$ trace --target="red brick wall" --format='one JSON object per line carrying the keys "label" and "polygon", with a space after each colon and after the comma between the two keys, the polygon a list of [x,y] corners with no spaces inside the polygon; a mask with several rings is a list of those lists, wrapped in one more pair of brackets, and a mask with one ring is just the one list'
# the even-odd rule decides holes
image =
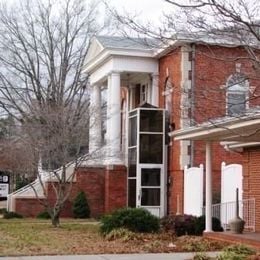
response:
{"label": "red brick wall", "polygon": [[[252,68],[252,64],[247,60],[243,59],[237,59],[237,57],[244,57],[248,54],[242,49],[238,48],[232,48],[213,46],[195,45],[194,73],[195,77],[194,88],[194,116],[195,122],[199,123],[207,121],[214,118],[224,116],[226,112],[226,93],[223,87],[230,75],[236,73],[236,63],[240,63],[241,67],[240,72],[248,76],[250,81],[250,86],[256,86],[255,95],[260,94],[260,84],[255,78],[255,72]],[[175,129],[180,129],[181,68],[181,48],[179,47],[163,57],[159,59],[159,71],[160,107],[164,107],[164,97],[162,94],[164,90],[165,82],[167,76],[166,71],[168,70],[170,79],[173,86],[173,90],[172,94],[173,102],[171,120],[175,125]],[[168,205],[170,213],[176,213],[177,197],[179,194],[180,206],[181,212],[183,208],[183,172],[180,168],[180,143],[174,140],[172,145],[169,149],[168,164],[168,174],[171,180],[169,187]],[[213,143],[213,200],[220,198],[220,180],[221,162],[224,161],[228,164],[231,163],[240,163],[242,158],[241,154],[226,151],[219,143]],[[193,166],[199,166],[201,163],[205,165],[205,142],[195,142],[193,152]],[[258,98],[252,98],[252,94],[250,97],[250,106],[260,103]]]}
{"label": "red brick wall", "polygon": [[256,207],[255,217],[256,231],[260,233],[260,173],[259,175],[260,171],[259,172],[260,166],[260,147],[256,148],[254,148],[246,149],[243,154],[243,198],[246,199],[251,198],[255,198],[255,209]]}
{"label": "red brick wall", "polygon": [[125,207],[127,206],[127,170],[125,166],[121,166],[112,165],[108,166],[107,165],[105,176],[105,212],[108,213],[118,208]]}
{"label": "red brick wall", "polygon": [[[247,54],[242,48],[233,48],[214,46],[196,45],[195,56],[195,121],[198,123],[204,122],[213,118],[224,116],[226,112],[226,91],[224,87],[230,75],[236,73],[236,64],[241,64],[240,72],[249,78],[250,86],[254,86],[257,87],[254,94],[259,95],[260,91],[259,88],[260,84],[257,76],[257,72],[252,68],[253,64],[247,59],[244,58],[249,56]],[[250,107],[260,103],[260,99],[251,95],[249,98]]]}
{"label": "red brick wall", "polygon": [[[241,64],[240,72],[249,77],[250,86],[258,86],[255,91],[259,93],[259,81],[255,80],[256,72],[252,69],[252,65],[247,59],[240,59],[237,57],[246,57],[247,53],[242,48],[228,48],[216,46],[212,46],[196,45],[195,58],[195,106],[194,110],[195,122],[200,123],[219,117],[225,116],[226,112],[226,91],[223,87],[230,75],[234,74],[236,71],[236,65],[237,63]],[[231,163],[241,163],[242,156],[238,153],[226,151],[219,143],[213,143],[213,158],[212,162],[213,178],[213,198],[218,197],[220,192],[221,170],[221,162],[224,161],[228,164]],[[194,165],[196,166],[201,163],[205,164],[205,142],[195,142],[194,149]],[[251,107],[260,102],[258,98],[254,98],[250,95],[249,99],[249,103]]]}
{"label": "red brick wall", "polygon": [[[165,98],[162,94],[165,89],[165,82],[167,77],[167,73],[173,88],[172,97],[172,105],[173,103],[172,112],[170,118],[171,123],[174,123],[176,129],[180,129],[180,100],[181,94],[180,90],[181,86],[181,48],[176,48],[171,52],[166,55],[159,60],[159,88],[160,92],[159,97],[159,103],[160,107],[165,107]],[[168,209],[169,213],[176,213],[177,209],[177,196],[179,197],[180,203],[180,209],[182,212],[183,196],[183,171],[180,170],[180,143],[176,141],[169,147],[168,152],[168,174],[169,178],[168,189]]]}
{"label": "red brick wall", "polygon": [[15,211],[23,216],[28,217],[34,217],[40,212],[44,211],[44,207],[35,199],[29,198],[20,198],[15,200],[15,206],[16,210]]}
{"label": "red brick wall", "polygon": [[[114,209],[126,206],[126,170],[125,166],[111,166],[110,168],[100,167],[81,167],[76,170],[76,181],[72,185],[70,197],[66,202],[64,208],[61,213],[61,217],[73,217],[72,206],[75,198],[79,191],[85,191],[91,211],[91,217],[99,217],[106,212],[109,212]],[[16,209],[15,211],[27,217],[34,217],[39,213],[43,211],[44,209],[37,199],[27,198],[17,198],[15,201]],[[50,204],[54,206],[56,195],[53,187],[53,183],[47,183],[47,197]]]}
{"label": "red brick wall", "polygon": [[[105,193],[104,187],[105,185],[105,167],[99,167],[101,168],[93,167],[94,168],[86,167],[87,168],[82,167],[77,170],[77,190],[81,190],[85,192],[88,199],[91,211],[91,216],[93,217],[97,217],[103,214],[104,212],[104,203],[105,197],[104,199]],[[73,195],[75,196],[75,191]]]}

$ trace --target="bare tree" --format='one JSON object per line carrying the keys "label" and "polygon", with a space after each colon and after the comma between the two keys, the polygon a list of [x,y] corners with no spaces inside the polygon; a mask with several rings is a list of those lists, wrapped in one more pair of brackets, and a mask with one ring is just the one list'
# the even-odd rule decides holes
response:
{"label": "bare tree", "polygon": [[[116,25],[124,36],[128,37],[133,35],[147,44],[151,44],[150,38],[156,39],[153,43],[157,49],[167,47],[172,44],[176,40],[206,46],[203,50],[197,48],[196,53],[206,56],[210,59],[231,64],[240,63],[247,63],[247,66],[253,69],[247,69],[247,74],[243,77],[236,75],[236,81],[223,82],[222,85],[226,84],[226,88],[219,88],[219,83],[216,78],[216,88],[209,90],[195,93],[198,98],[196,104],[194,99],[188,101],[193,103],[192,106],[199,106],[199,100],[210,100],[216,104],[218,102],[223,102],[223,94],[225,90],[231,89],[234,84],[243,84],[247,80],[254,81],[254,86],[258,86],[260,77],[260,23],[259,19],[260,11],[260,5],[259,1],[253,0],[238,0],[192,0],[188,1],[178,0],[161,0],[168,3],[169,9],[161,14],[161,22],[156,24],[151,22],[141,22],[137,14],[125,13],[121,13],[116,9],[107,4],[107,8],[113,16]],[[259,89],[250,89],[250,94],[244,102],[252,101],[257,104],[259,96]],[[239,49],[236,53],[231,51],[224,54],[217,50],[216,46],[231,47]],[[234,111],[242,100],[234,100],[234,104],[226,104],[234,107]],[[209,78],[205,75],[196,75],[197,79],[207,81]],[[202,116],[205,110],[203,105],[199,110]],[[220,100],[215,100],[218,95]],[[210,81],[215,80],[211,76]],[[175,88],[175,92],[179,91]],[[182,92],[186,90],[181,89]],[[198,122],[194,119],[195,123]]]}
{"label": "bare tree", "polygon": [[[14,6],[2,4],[0,10],[0,97],[0,106],[2,110],[13,117],[20,124],[21,130],[20,137],[25,146],[35,155],[32,164],[36,165],[41,156],[44,166],[52,173],[50,177],[55,179],[52,185],[56,195],[54,204],[49,203],[48,199],[40,201],[48,211],[52,218],[52,224],[58,227],[60,213],[70,193],[73,178],[73,174],[68,177],[66,173],[69,161],[74,160],[74,169],[77,167],[82,148],[87,146],[88,108],[88,77],[82,73],[83,66],[88,49],[90,39],[100,28],[96,22],[97,4],[91,3],[80,0],[42,1],[38,0],[32,1],[22,1]],[[41,176],[38,176],[42,185],[43,193],[47,194],[46,188]],[[60,167],[60,171],[55,171],[56,167]]]}

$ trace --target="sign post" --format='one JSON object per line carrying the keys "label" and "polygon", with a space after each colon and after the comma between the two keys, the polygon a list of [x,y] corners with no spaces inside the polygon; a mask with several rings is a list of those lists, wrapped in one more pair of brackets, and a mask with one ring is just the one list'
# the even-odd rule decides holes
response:
{"label": "sign post", "polygon": [[8,196],[9,192],[9,176],[7,175],[0,175],[0,198],[6,198]]}

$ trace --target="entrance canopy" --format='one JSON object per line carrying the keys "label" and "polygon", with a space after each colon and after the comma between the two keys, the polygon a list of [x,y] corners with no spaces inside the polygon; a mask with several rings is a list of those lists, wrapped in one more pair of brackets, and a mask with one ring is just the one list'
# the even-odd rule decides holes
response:
{"label": "entrance canopy", "polygon": [[241,147],[247,145],[260,145],[260,111],[251,111],[246,114],[242,116],[238,117],[225,117],[215,120],[209,121],[205,123],[196,126],[178,130],[171,132],[170,136],[174,137],[175,140],[193,140],[216,141],[239,145],[237,144],[240,143]]}
{"label": "entrance canopy", "polygon": [[237,117],[225,117],[220,119],[209,121],[200,125],[179,130],[174,131],[170,133],[170,136],[174,137],[175,140],[196,140],[205,141],[206,145],[206,159],[205,163],[206,184],[206,208],[205,212],[206,218],[205,232],[212,232],[212,155],[211,142],[216,141],[224,143],[229,148],[239,148],[247,146],[255,146],[260,145],[260,110],[249,110],[245,115]]}

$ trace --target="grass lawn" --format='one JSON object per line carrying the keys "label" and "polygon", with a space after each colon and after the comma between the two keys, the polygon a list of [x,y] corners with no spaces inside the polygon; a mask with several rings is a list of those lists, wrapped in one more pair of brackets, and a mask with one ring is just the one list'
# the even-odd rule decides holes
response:
{"label": "grass lawn", "polygon": [[108,240],[100,235],[98,223],[71,219],[61,220],[61,228],[52,228],[49,220],[25,219],[12,219],[8,220],[0,219],[0,256],[31,255],[80,254],[126,253],[135,253],[142,252],[147,253],[185,251],[201,251],[220,250],[227,243],[209,241],[200,237],[185,237],[176,238],[168,234],[139,234],[134,236]]}

